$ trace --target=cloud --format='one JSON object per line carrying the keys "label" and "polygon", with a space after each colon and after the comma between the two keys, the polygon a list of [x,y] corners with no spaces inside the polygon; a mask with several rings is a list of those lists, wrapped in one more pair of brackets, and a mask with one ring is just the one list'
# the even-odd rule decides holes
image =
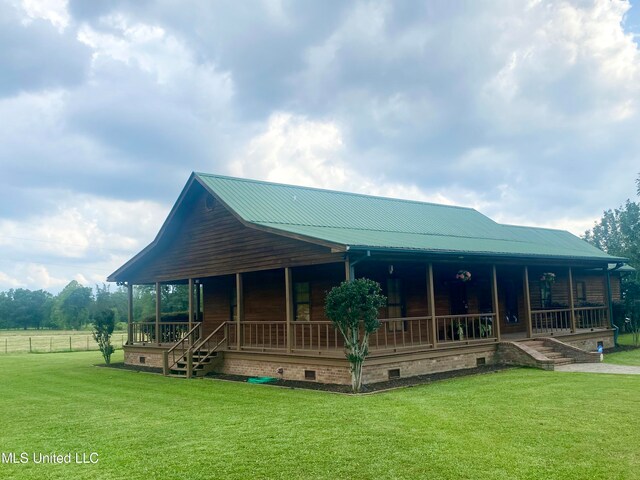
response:
{"label": "cloud", "polygon": [[46,285],[47,289],[63,286],[72,278],[87,284],[104,282],[106,278],[119,264],[123,263],[135,252],[140,250],[153,239],[169,211],[166,206],[147,201],[131,202],[84,195],[66,194],[57,197],[57,210],[45,216],[33,216],[18,220],[0,220],[0,249],[3,253],[0,269],[4,274],[0,279],[0,289],[9,288],[17,281],[31,288],[44,288],[37,285]]}
{"label": "cloud", "polygon": [[5,97],[22,92],[53,88],[71,88],[85,81],[90,59],[90,50],[76,41],[73,30],[61,28],[68,23],[68,19],[53,7],[38,7],[38,2],[25,2],[25,9],[5,3],[0,3],[0,64],[2,64],[2,74],[0,78],[0,97]]}
{"label": "cloud", "polygon": [[0,227],[8,242],[0,238],[0,286],[81,278],[91,282],[112,271],[151,239],[192,170],[237,174],[274,181],[472,206],[500,221],[561,227],[580,233],[606,210],[635,195],[634,179],[640,159],[640,61],[637,42],[638,7],[625,1],[547,2],[406,2],[368,1],[344,2],[200,2],[183,9],[168,1],[110,2],[12,0],[0,4],[0,118],[6,119],[0,132]]}

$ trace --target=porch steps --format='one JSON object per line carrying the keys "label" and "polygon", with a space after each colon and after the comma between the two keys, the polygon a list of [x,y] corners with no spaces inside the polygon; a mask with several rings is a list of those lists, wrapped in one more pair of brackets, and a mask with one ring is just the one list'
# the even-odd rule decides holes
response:
{"label": "porch steps", "polygon": [[537,352],[546,359],[551,361],[554,367],[558,365],[564,365],[574,363],[575,359],[567,356],[561,351],[559,351],[555,345],[551,345],[543,339],[538,340],[530,340],[518,343],[526,345]]}
{"label": "porch steps", "polygon": [[547,370],[554,370],[556,366],[574,363],[595,363],[600,361],[600,355],[594,352],[588,352],[574,346],[565,343],[553,338],[538,338],[512,342],[501,342],[498,349],[498,354],[501,363],[517,365],[530,366]]}
{"label": "porch steps", "polygon": [[[198,350],[193,352],[193,367],[192,377],[199,377],[204,376],[218,366],[222,361],[222,352],[215,352],[209,353],[205,351]],[[187,361],[185,357],[177,362],[175,366],[169,372],[168,376],[187,378]]]}

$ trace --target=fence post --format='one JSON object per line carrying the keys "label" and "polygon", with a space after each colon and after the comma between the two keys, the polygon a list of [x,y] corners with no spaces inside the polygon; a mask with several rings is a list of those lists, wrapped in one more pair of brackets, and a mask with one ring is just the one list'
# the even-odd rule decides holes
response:
{"label": "fence post", "polygon": [[29,353],[32,353],[32,340],[30,336],[29,339]]}
{"label": "fence post", "polygon": [[69,351],[72,352],[72,339],[70,335],[69,338]]}

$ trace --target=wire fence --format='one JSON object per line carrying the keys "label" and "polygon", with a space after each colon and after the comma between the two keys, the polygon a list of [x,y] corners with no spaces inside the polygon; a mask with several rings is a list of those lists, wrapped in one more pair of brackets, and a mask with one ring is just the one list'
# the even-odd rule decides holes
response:
{"label": "wire fence", "polygon": [[[40,335],[28,336],[24,335],[6,336],[0,336],[0,354],[33,353],[66,352],[81,351],[96,351],[100,349],[91,334],[79,334],[77,335]],[[115,349],[121,349],[126,341],[126,334],[119,334],[112,334],[111,342]]]}

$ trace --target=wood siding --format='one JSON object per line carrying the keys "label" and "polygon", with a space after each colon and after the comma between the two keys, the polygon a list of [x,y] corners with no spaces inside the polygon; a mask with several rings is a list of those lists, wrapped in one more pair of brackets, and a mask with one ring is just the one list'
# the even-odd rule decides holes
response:
{"label": "wood siding", "polygon": [[212,209],[208,209],[204,202],[208,194],[201,186],[195,185],[191,194],[192,198],[187,199],[176,216],[167,227],[163,240],[134,264],[124,275],[129,282],[138,283],[160,282],[193,278],[199,278],[260,270],[266,270],[288,266],[320,264],[343,261],[343,254],[331,252],[330,248],[244,226],[241,222],[228,211],[220,202],[216,201]]}

